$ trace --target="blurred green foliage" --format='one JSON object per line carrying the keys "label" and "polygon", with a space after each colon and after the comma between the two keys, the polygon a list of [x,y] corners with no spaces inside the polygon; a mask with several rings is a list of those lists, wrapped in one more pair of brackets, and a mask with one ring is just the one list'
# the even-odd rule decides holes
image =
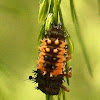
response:
{"label": "blurred green foliage", "polygon": [[[30,81],[26,80],[28,76],[32,74],[32,69],[36,68],[38,53],[38,36],[40,26],[38,23],[38,18],[39,0],[0,0],[0,100],[45,100],[45,95],[40,91],[34,88],[38,85],[36,84],[32,84]],[[72,21],[70,9],[69,2],[68,0],[62,0],[61,7],[65,25],[67,29],[71,36],[74,43],[74,49],[73,58],[71,62],[71,64],[73,68],[73,76],[70,80],[70,86],[67,88],[70,88],[70,92],[66,94],[68,100],[100,100],[100,74],[99,69],[100,71],[100,60],[99,62],[100,56],[100,34],[99,36],[100,30],[100,20],[98,2],[95,0],[74,0],[78,19],[79,20],[80,28],[82,32],[81,36],[83,41],[86,48],[87,53],[90,60],[91,67],[93,71],[93,74],[94,78],[91,78],[89,74],[82,50],[76,34],[74,26]]]}

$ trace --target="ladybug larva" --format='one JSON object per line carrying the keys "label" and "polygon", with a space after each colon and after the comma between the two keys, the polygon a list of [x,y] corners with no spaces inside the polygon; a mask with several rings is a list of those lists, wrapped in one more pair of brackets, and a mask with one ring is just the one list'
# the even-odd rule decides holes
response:
{"label": "ladybug larva", "polygon": [[68,46],[66,38],[65,40],[64,32],[61,28],[59,24],[57,26],[53,25],[51,29],[48,30],[46,35],[45,36],[41,41],[41,46],[39,48],[39,57],[38,61],[37,70],[33,72],[37,75],[36,76],[34,79],[32,76],[29,76],[29,79],[34,81],[39,84],[38,85],[37,89],[39,89],[46,94],[51,95],[58,95],[60,88],[62,88],[66,91],[69,92],[69,90],[64,86],[62,84],[64,80],[64,76],[67,77],[71,77],[71,67],[69,70],[68,74],[66,73],[65,68],[66,63],[70,58],[71,60],[71,56],[69,52],[68,51]]}

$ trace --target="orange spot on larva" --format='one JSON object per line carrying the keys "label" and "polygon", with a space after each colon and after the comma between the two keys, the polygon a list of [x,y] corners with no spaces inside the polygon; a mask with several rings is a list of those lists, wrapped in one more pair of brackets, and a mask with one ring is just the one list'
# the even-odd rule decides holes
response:
{"label": "orange spot on larva", "polygon": [[50,77],[53,77],[52,73],[51,75],[50,73]]}
{"label": "orange spot on larva", "polygon": [[58,39],[55,41],[55,45],[58,45],[59,44],[59,40]]}
{"label": "orange spot on larva", "polygon": [[57,53],[58,51],[59,50],[55,49],[54,48],[53,53]]}
{"label": "orange spot on larva", "polygon": [[51,44],[51,40],[49,39],[47,39],[47,43],[50,44]]}
{"label": "orange spot on larva", "polygon": [[46,52],[50,52],[50,48],[46,48]]}

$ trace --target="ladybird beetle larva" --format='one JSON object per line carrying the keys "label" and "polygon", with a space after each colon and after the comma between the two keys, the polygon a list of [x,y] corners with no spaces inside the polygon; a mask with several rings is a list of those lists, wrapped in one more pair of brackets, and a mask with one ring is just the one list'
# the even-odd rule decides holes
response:
{"label": "ladybird beetle larva", "polygon": [[[66,38],[65,40],[64,32],[59,25],[55,26],[54,24],[52,27],[52,28],[47,31],[47,33],[43,39],[42,41],[41,39],[41,46],[39,48],[39,57],[38,62],[37,71],[33,72],[36,73],[36,77],[34,78],[31,76],[29,76],[30,81],[31,80],[33,79],[37,84],[38,82],[38,86],[37,89],[39,89],[46,94],[51,95],[58,95],[60,88],[62,88],[66,91],[69,92],[69,90],[64,86],[62,84],[64,81],[64,76],[66,77],[70,77],[72,76],[71,69],[70,67],[69,72],[68,74],[65,73],[65,69],[66,61],[70,60],[71,58],[71,56],[69,52],[68,53],[68,48]],[[66,57],[67,55],[67,59]]]}

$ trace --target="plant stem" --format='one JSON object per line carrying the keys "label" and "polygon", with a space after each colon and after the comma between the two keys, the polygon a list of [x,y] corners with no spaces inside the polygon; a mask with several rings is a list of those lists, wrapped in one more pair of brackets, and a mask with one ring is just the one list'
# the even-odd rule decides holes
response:
{"label": "plant stem", "polygon": [[49,95],[46,95],[46,100],[49,100]]}
{"label": "plant stem", "polygon": [[66,100],[65,95],[65,91],[63,89],[63,100]]}

